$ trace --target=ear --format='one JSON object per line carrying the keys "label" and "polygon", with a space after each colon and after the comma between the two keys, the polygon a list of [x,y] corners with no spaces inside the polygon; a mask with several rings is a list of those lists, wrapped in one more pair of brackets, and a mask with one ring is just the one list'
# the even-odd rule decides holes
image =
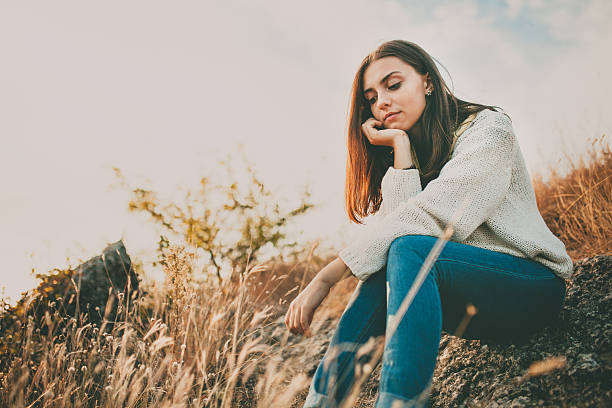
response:
{"label": "ear", "polygon": [[433,87],[431,78],[428,72],[424,76],[425,81],[424,84],[424,88],[427,92],[428,89],[432,91],[433,91]]}

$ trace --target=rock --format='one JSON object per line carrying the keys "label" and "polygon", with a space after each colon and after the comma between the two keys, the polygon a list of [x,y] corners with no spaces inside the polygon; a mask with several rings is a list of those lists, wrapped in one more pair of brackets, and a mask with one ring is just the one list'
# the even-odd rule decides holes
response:
{"label": "rock", "polygon": [[[131,295],[139,286],[138,278],[134,271],[122,240],[109,245],[103,250],[102,255],[95,256],[73,269],[59,270],[47,275],[39,275],[40,281],[39,286],[28,295],[21,298],[14,310],[29,309],[28,314],[33,314],[36,320],[43,326],[40,330],[44,333],[46,329],[42,319],[47,311],[52,315],[56,310],[62,316],[73,317],[77,318],[81,313],[88,313],[88,321],[100,325],[104,316],[109,293],[113,294],[114,301],[110,304],[108,320],[113,321],[118,309],[118,298]],[[32,293],[34,300],[30,306],[26,307]],[[127,292],[129,282],[130,293]]]}
{"label": "rock", "polygon": [[[520,344],[503,345],[494,343],[482,344],[480,340],[469,340],[452,336],[443,332],[435,371],[432,382],[430,407],[595,407],[612,406],[612,296],[612,256],[597,256],[576,262],[574,273],[568,287],[565,303],[559,315],[558,319]],[[323,326],[311,339],[290,335],[287,346],[296,353],[302,353],[301,360],[315,364],[306,364],[304,372],[310,376],[321,359],[337,322]],[[356,407],[372,407],[375,400],[381,367],[380,363],[363,387]],[[292,406],[301,407],[308,390],[302,390]],[[529,370],[533,363],[542,362],[539,372]],[[284,324],[280,318],[277,325]]]}
{"label": "rock", "polygon": [[[116,299],[120,296],[125,296],[129,286],[129,295],[139,288],[139,280],[132,267],[131,261],[121,240],[107,246],[101,255],[93,257],[76,268],[74,273],[73,278],[80,290],[79,302],[90,313],[90,321],[100,321],[104,313],[108,298],[110,289]],[[113,313],[116,309],[117,302],[115,299]]]}
{"label": "rock", "polygon": [[[38,287],[25,293],[15,306],[6,309],[0,315],[0,357],[0,372],[6,372],[10,360],[3,357],[7,355],[16,355],[25,340],[23,327],[31,320],[37,325],[34,339],[47,336],[50,327],[56,333],[60,333],[70,319],[74,318],[79,319],[84,313],[88,313],[88,322],[101,326],[109,293],[113,293],[114,302],[112,302],[107,318],[110,323],[103,328],[110,333],[118,308],[116,299],[120,296],[130,296],[139,286],[138,278],[132,267],[131,261],[122,242],[118,241],[105,248],[102,255],[94,257],[75,268],[63,270],[55,269],[47,274],[37,275],[40,280]],[[57,319],[47,319],[47,316],[57,316]]]}

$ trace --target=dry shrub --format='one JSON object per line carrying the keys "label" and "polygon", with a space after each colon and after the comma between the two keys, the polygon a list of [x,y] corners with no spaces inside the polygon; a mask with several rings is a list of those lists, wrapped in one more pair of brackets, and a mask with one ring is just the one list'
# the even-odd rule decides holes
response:
{"label": "dry shrub", "polygon": [[612,254],[610,239],[612,235],[612,154],[609,144],[605,142],[605,136],[594,140],[587,152],[587,159],[580,157],[576,159],[566,154],[571,167],[567,175],[560,175],[553,166],[549,167],[550,178],[546,183],[542,181],[542,176],[536,175],[533,182],[538,206],[544,220],[553,233],[563,241],[570,256],[574,260],[601,254]]}

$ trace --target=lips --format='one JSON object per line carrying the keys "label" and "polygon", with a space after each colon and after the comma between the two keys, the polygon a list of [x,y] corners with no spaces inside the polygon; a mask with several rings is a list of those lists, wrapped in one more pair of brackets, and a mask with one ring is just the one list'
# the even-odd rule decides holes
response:
{"label": "lips", "polygon": [[395,115],[399,113],[400,112],[391,112],[387,113],[384,117],[384,120],[386,120],[393,115]]}

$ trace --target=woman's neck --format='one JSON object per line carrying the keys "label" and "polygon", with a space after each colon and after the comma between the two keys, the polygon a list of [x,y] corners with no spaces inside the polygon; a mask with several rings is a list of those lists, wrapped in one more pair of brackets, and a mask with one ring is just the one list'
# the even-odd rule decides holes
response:
{"label": "woman's neck", "polygon": [[422,131],[422,123],[420,117],[419,119],[407,132],[412,138],[414,140],[419,140],[421,139]]}

